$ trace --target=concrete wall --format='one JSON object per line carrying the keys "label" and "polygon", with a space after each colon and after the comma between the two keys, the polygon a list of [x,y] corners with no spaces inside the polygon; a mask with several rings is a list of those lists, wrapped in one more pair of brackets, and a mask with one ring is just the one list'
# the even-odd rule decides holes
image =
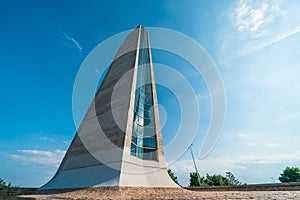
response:
{"label": "concrete wall", "polygon": [[[141,30],[140,26],[129,35],[121,46],[104,79],[75,136],[55,176],[45,185],[41,189],[79,188],[103,186],[126,186],[159,187],[179,187],[171,179],[166,170],[159,119],[155,86],[153,82],[154,108],[155,124],[158,143],[158,161],[142,160],[130,155],[130,147],[132,132],[133,111],[137,68],[139,40]],[[151,59],[151,71],[152,79],[154,82],[154,76]],[[115,93],[116,88],[120,91]]]}
{"label": "concrete wall", "polygon": [[[135,64],[138,35],[139,32],[137,28],[127,38],[121,46],[104,79],[79,128],[63,160],[54,177],[45,185],[40,189],[71,188],[78,188],[98,186],[114,186],[119,184],[119,180],[122,160],[126,126],[127,126],[127,118],[129,110],[129,105],[131,94],[133,71]],[[122,92],[118,94],[112,100],[112,96],[115,86],[126,72],[131,73],[127,79],[122,82]],[[118,114],[115,117],[113,112]]]}
{"label": "concrete wall", "polygon": [[[144,31],[145,36],[146,34],[148,49],[149,47],[150,68],[152,87],[153,101],[156,137],[157,143],[157,156],[158,160],[143,160],[136,157],[130,155],[130,146],[131,142],[132,130],[133,112],[134,98],[131,98],[130,107],[130,111],[128,116],[128,120],[125,145],[124,150],[122,167],[122,171],[120,179],[120,186],[126,186],[155,187],[165,187],[174,188],[179,187],[170,177],[167,172],[165,160],[163,151],[162,134],[160,125],[160,121],[158,108],[158,104],[155,85],[155,81],[152,63],[152,58],[149,37],[148,32],[144,29],[140,29],[140,31]],[[133,77],[133,83],[136,83],[138,63],[138,53],[137,55],[136,62]],[[136,88],[136,84],[132,84],[132,97],[136,96],[134,92]]]}

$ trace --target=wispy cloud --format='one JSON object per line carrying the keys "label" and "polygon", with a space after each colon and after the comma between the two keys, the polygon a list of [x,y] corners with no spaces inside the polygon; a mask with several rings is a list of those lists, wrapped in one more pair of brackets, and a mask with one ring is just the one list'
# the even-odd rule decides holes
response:
{"label": "wispy cloud", "polygon": [[241,51],[238,55],[223,63],[220,65],[224,65],[232,61],[240,58],[247,55],[263,49],[270,46],[275,44],[283,40],[296,34],[300,32],[300,26],[297,27],[291,30],[287,31],[282,34],[278,35],[277,37],[273,38],[270,40],[263,42],[260,44],[251,48],[247,48],[246,50]]}
{"label": "wispy cloud", "polygon": [[55,141],[55,139],[48,137],[45,136],[37,138],[42,141],[46,141],[53,142]]}
{"label": "wispy cloud", "polygon": [[78,41],[74,38],[70,36],[66,33],[60,29],[59,30],[67,40],[71,42],[79,51],[81,53],[83,49],[82,48]]}
{"label": "wispy cloud", "polygon": [[69,145],[70,145],[71,141],[63,141],[64,144]]}
{"label": "wispy cloud", "polygon": [[279,143],[278,143],[268,143],[267,146],[270,147],[279,147],[283,145]]}
{"label": "wispy cloud", "polygon": [[[252,155],[234,156],[223,156],[202,160],[196,160],[197,166],[202,166],[199,169],[201,174],[212,173],[223,173],[227,171],[238,170],[246,170],[250,164],[260,164],[264,165],[273,164],[281,164],[288,163],[292,161],[295,162],[295,161],[300,162],[300,151],[297,152],[277,154],[256,156]],[[176,162],[170,166],[174,172],[179,173],[187,173],[195,171],[194,166],[192,160],[181,160]]]}
{"label": "wispy cloud", "polygon": [[261,49],[272,45],[278,42],[294,35],[300,32],[300,26],[297,27],[291,30],[287,31],[282,34],[281,34],[274,38],[269,41],[263,43],[259,46],[253,50],[251,51],[256,51]]}
{"label": "wispy cloud", "polygon": [[243,133],[238,133],[237,136],[239,138],[248,138],[249,136],[249,134]]}
{"label": "wispy cloud", "polygon": [[18,150],[19,153],[17,154],[10,154],[9,157],[10,159],[24,163],[29,164],[34,164],[45,165],[50,166],[57,167],[58,165],[61,161],[66,152],[67,151],[61,150],[48,151],[40,150]]}
{"label": "wispy cloud", "polygon": [[256,144],[251,142],[247,142],[246,145],[247,146],[251,147],[256,146]]}
{"label": "wispy cloud", "polygon": [[266,0],[260,1],[238,0],[229,10],[228,18],[232,28],[228,30],[231,34],[221,33],[222,37],[226,36],[222,42],[220,50],[221,54],[220,65],[225,65],[235,60],[263,49],[271,46],[300,32],[300,26],[299,22],[300,16],[297,11],[300,7],[299,3],[295,1],[290,1],[288,4],[281,1],[272,1]]}
{"label": "wispy cloud", "polygon": [[238,1],[238,5],[236,11],[236,26],[238,30],[238,31],[242,32],[243,31],[249,31],[253,32],[258,30],[263,24],[271,22],[273,19],[273,15],[269,14],[274,10],[279,9],[279,7],[277,6],[273,6],[269,3],[268,2],[264,2],[259,5],[255,7],[253,5],[253,1],[249,1],[242,0]]}
{"label": "wispy cloud", "polygon": [[[200,174],[204,174],[209,173],[209,174],[216,173],[221,173],[235,169],[239,169],[242,170],[247,168],[244,164],[236,160],[231,158],[228,156],[224,156],[222,157],[218,157],[202,160],[196,160],[196,164],[198,168]],[[195,171],[193,160],[189,159],[187,160],[181,160],[177,161],[172,165],[170,167],[175,173],[184,174],[189,173]]]}

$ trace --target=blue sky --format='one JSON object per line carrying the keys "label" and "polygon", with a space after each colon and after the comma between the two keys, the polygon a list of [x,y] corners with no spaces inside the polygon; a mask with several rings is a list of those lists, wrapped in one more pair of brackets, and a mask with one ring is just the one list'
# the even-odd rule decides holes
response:
{"label": "blue sky", "polygon": [[[223,78],[227,99],[227,113],[223,132],[217,144],[209,156],[201,160],[197,159],[197,164],[201,174],[232,171],[241,182],[256,183],[272,182],[271,177],[277,178],[285,166],[300,166],[300,126],[298,120],[300,116],[300,66],[299,62],[300,54],[299,44],[300,40],[300,3],[296,1],[134,1],[127,2],[79,1],[2,1],[0,5],[0,66],[1,104],[0,177],[19,186],[40,186],[52,177],[76,130],[72,116],[72,91],[76,74],[82,62],[92,49],[109,37],[142,24],[147,27],[161,27],[168,28],[184,33],[202,45],[215,62]],[[209,97],[202,78],[200,76],[189,79],[199,98],[199,105],[203,116],[198,134],[194,142],[194,154],[198,157],[205,130],[209,123],[210,113]],[[164,137],[167,142],[172,136],[172,123],[177,123],[176,113],[168,103],[168,98],[175,98],[163,88],[159,88],[159,100],[169,116],[164,129]],[[188,185],[188,173],[194,170],[190,153],[186,152],[182,157],[170,167],[179,178],[179,182]],[[153,52],[154,61],[172,66],[179,70],[181,65],[188,66],[184,61],[171,59],[166,53]]]}

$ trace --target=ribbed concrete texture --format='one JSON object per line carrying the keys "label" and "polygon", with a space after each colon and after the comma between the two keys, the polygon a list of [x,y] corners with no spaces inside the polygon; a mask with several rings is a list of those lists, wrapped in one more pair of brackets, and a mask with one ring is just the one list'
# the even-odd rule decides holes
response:
{"label": "ribbed concrete texture", "polygon": [[[162,135],[160,127],[156,93],[149,38],[147,31],[139,25],[134,31],[129,34],[121,46],[83,120],[62,162],[53,178],[46,184],[39,189],[81,188],[109,186],[152,187],[179,187],[171,179],[167,173],[165,160],[163,150]],[[155,134],[149,138],[144,138],[145,134],[141,136],[136,136],[132,133],[138,117],[134,110],[137,102],[145,101],[141,97],[136,95],[137,83],[141,77],[150,77],[151,100],[152,104],[151,110],[153,123],[152,128]],[[147,66],[143,68],[139,68],[143,53],[143,60],[147,59]],[[150,148],[146,142],[151,140]],[[138,129],[145,129],[143,126]]]}

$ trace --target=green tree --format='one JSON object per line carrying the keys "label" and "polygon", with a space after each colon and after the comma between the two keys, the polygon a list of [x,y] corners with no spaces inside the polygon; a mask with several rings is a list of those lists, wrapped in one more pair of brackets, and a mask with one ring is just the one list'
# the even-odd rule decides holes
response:
{"label": "green tree", "polygon": [[0,179],[0,188],[6,187],[6,182],[2,179]]}
{"label": "green tree", "polygon": [[[217,174],[212,175],[206,174],[206,177],[201,177],[200,175],[198,176],[196,172],[191,172],[190,175],[190,187],[201,186],[220,186],[235,185],[239,185],[242,183],[238,181],[231,172],[226,172],[226,176],[225,177],[221,175],[215,175]],[[200,182],[199,180],[200,177]]]}
{"label": "green tree", "polygon": [[172,171],[171,169],[167,169],[169,170],[167,171],[169,175],[175,183],[179,185],[177,178],[177,176],[175,176],[175,175]]}
{"label": "green tree", "polygon": [[236,179],[234,175],[232,175],[234,174],[230,172],[226,172],[226,177],[229,181],[229,184],[232,185],[241,185],[242,183]]}
{"label": "green tree", "polygon": [[221,186],[230,185],[229,179],[227,179],[227,178],[220,175],[209,175],[207,174],[205,179],[204,181],[205,185],[210,186]]}
{"label": "green tree", "polygon": [[283,171],[283,172],[284,173],[280,174],[279,181],[283,183],[286,182],[300,182],[300,168],[294,167],[286,167]]}
{"label": "green tree", "polygon": [[2,179],[0,179],[0,188],[18,188],[18,186],[14,186],[10,184],[12,183],[8,183],[8,184]]}
{"label": "green tree", "polygon": [[191,187],[195,187],[200,186],[201,179],[201,177],[199,182],[199,178],[200,176],[199,174],[195,172],[191,172],[190,175],[190,182],[189,186]]}

